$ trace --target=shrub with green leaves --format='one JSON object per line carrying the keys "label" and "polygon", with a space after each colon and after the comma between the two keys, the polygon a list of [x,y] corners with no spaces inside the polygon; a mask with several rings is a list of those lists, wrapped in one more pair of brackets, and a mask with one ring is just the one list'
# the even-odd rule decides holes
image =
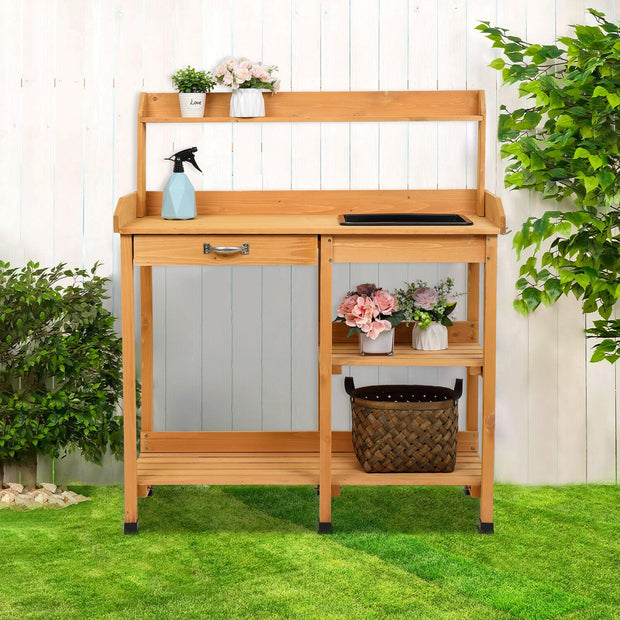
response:
{"label": "shrub with green leaves", "polygon": [[502,72],[504,84],[519,84],[519,96],[528,99],[527,105],[511,112],[503,105],[498,124],[498,138],[502,143],[501,156],[509,161],[504,184],[511,189],[530,189],[541,193],[543,198],[557,201],[555,208],[538,217],[530,217],[515,235],[513,244],[519,258],[527,250],[516,286],[520,293],[513,306],[525,316],[541,305],[549,306],[562,295],[572,295],[581,301],[583,313],[597,313],[600,317],[587,332],[598,341],[591,361],[607,360],[613,363],[620,357],[620,320],[612,317],[614,306],[620,296],[620,175],[620,27],[606,20],[603,13],[589,9],[597,25],[574,25],[574,37],[560,37],[555,45],[531,44],[483,21],[478,27],[504,55],[489,65]]}
{"label": "shrub with green leaves", "polygon": [[179,92],[186,93],[209,93],[215,85],[215,81],[210,72],[198,71],[188,65],[187,69],[179,69],[175,74],[171,76],[172,82]]}
{"label": "shrub with green leaves", "polygon": [[0,261],[0,462],[21,462],[39,453],[56,458],[77,448],[87,460],[100,464],[108,447],[117,458],[122,457],[122,417],[117,414],[117,406],[122,394],[122,351],[121,340],[114,331],[114,316],[103,307],[108,279],[94,275],[98,265],[89,272],[79,269],[65,269],[65,264],[43,269],[36,263],[29,262],[26,267],[18,269]]}

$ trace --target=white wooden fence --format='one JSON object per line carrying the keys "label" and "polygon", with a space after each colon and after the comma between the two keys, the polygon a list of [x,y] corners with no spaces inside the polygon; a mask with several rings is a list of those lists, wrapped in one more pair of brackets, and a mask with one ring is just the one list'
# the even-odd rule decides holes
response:
{"label": "white wooden fence", "polygon": [[[103,261],[102,273],[112,278],[110,306],[120,316],[119,239],[112,234],[112,214],[117,198],[136,189],[136,106],[139,91],[172,91],[169,75],[183,65],[211,68],[226,54],[244,55],[279,65],[284,91],[485,89],[489,119],[486,187],[502,196],[510,228],[516,230],[527,215],[550,207],[535,195],[505,192],[495,133],[498,106],[516,103],[515,87],[500,88],[495,71],[487,67],[496,52],[474,26],[486,19],[534,42],[551,42],[570,31],[569,25],[586,21],[584,1],[569,0],[207,0],[2,0],[0,12],[1,70],[0,257],[19,265],[32,258],[48,265],[62,261],[78,266]],[[316,269],[286,266],[231,268],[155,267],[155,428],[174,430],[311,429],[316,427]],[[577,304],[568,299],[525,320],[512,311],[513,285],[518,271],[508,234],[499,243],[497,430],[496,479],[522,483],[617,482],[620,438],[615,390],[620,367],[588,364],[589,350],[582,333],[586,324]],[[197,189],[342,189],[475,187],[476,132],[466,123],[336,124],[224,124],[149,127],[147,188],[161,190],[171,170],[164,158],[180,148],[195,145],[204,176],[188,172]],[[462,265],[340,265],[334,276],[334,297],[365,280],[392,289],[413,278],[435,282],[450,274],[462,290],[466,276]],[[410,381],[449,384],[462,373],[452,369],[353,368],[357,384]],[[58,479],[100,482],[120,480],[121,465],[111,462],[101,471],[71,457],[55,466]],[[334,377],[334,428],[349,428],[348,402],[341,387],[342,377]],[[619,0],[591,0],[586,3],[615,19]]]}

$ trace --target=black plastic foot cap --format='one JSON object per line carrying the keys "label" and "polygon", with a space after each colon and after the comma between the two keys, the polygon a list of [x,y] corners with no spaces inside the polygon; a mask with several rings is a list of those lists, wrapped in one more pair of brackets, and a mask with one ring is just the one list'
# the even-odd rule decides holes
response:
{"label": "black plastic foot cap", "polygon": [[154,492],[154,487],[152,486],[151,485],[148,489],[147,493],[147,497],[149,497],[153,496]]}
{"label": "black plastic foot cap", "polygon": [[463,489],[464,495],[469,496],[471,496],[470,486],[465,486]]}
{"label": "black plastic foot cap", "polygon": [[138,534],[139,529],[137,520],[135,523],[131,522],[125,522],[124,525],[124,534]]}
{"label": "black plastic foot cap", "polygon": [[333,532],[332,522],[319,522],[318,533],[321,534],[332,534]]}
{"label": "black plastic foot cap", "polygon": [[479,521],[478,529],[481,534],[493,534],[494,532],[494,526],[493,522],[491,522],[487,523]]}

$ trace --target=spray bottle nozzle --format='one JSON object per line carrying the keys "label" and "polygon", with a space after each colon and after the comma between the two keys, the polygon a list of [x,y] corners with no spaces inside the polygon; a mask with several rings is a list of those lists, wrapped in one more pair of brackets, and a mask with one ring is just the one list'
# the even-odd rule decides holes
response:
{"label": "spray bottle nozzle", "polygon": [[194,157],[194,153],[198,151],[197,147],[193,147],[180,151],[165,159],[167,160],[174,161],[174,168],[173,172],[183,172],[183,162],[188,162],[192,164],[198,171],[202,172],[196,162]]}

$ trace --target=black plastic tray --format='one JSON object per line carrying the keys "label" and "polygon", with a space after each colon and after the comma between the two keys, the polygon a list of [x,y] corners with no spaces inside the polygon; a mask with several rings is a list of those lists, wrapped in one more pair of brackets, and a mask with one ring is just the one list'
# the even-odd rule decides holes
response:
{"label": "black plastic tray", "polygon": [[471,225],[474,223],[462,215],[454,214],[443,214],[415,213],[411,214],[393,213],[388,214],[346,214],[340,217],[340,224],[347,226],[462,226]]}

